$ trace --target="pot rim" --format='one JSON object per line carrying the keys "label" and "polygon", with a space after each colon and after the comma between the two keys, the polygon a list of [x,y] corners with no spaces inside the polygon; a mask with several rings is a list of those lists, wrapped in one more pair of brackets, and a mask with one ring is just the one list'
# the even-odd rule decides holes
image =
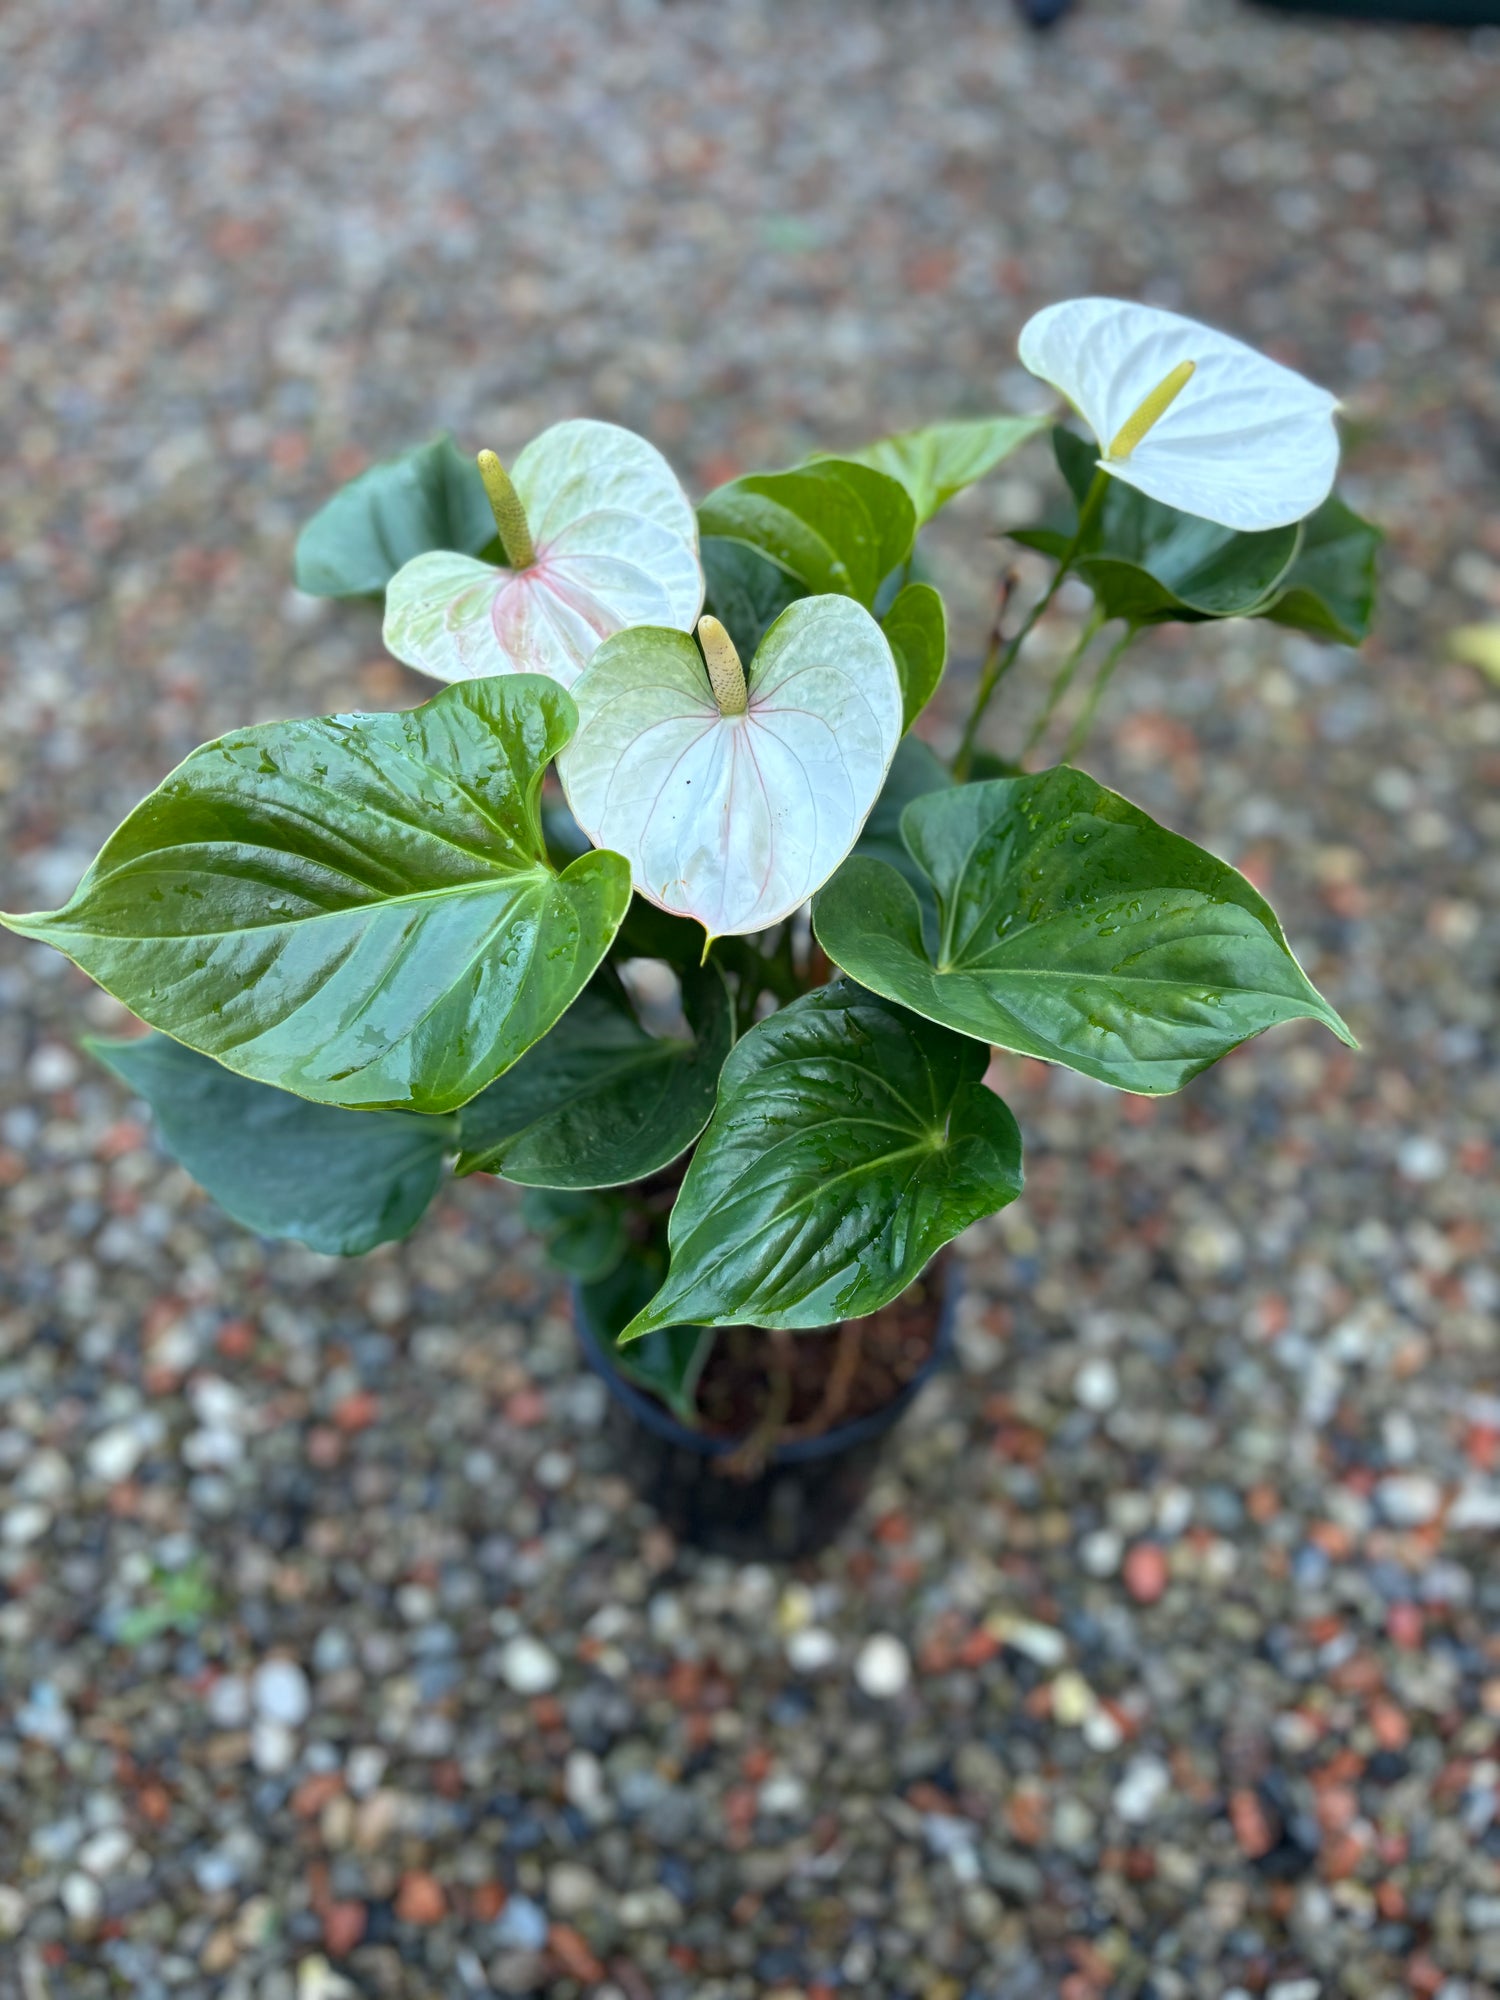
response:
{"label": "pot rim", "polygon": [[[953,1331],[958,1301],[963,1289],[962,1268],[958,1258],[950,1256],[932,1349],[919,1372],[883,1407],[815,1436],[777,1445],[768,1456],[765,1471],[838,1455],[890,1429],[930,1379],[950,1360],[953,1348]],[[614,1399],[651,1433],[702,1458],[728,1457],[741,1446],[741,1439],[715,1437],[693,1430],[671,1415],[650,1393],[630,1382],[614,1367],[584,1302],[581,1285],[575,1279],[570,1286],[575,1324],[587,1360]]]}

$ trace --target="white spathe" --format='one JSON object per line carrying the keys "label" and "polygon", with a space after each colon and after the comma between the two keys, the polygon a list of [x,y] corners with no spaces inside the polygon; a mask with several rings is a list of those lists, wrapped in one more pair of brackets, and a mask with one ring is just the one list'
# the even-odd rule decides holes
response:
{"label": "white spathe", "polygon": [[[1335,397],[1242,343],[1195,321],[1154,307],[1103,298],[1083,298],[1047,307],[1028,321],[1020,336],[1022,365],[1063,394],[1093,430],[1106,471],[1166,505],[1235,530],[1257,532],[1301,521],[1321,504],[1333,487],[1339,455]],[[1142,404],[1186,361],[1194,364],[1191,377],[1129,454],[1112,459],[1109,447]]]}
{"label": "white spathe", "polygon": [[535,547],[535,561],[520,572],[453,552],[429,551],[404,564],[387,586],[383,635],[387,648],[407,665],[446,683],[509,671],[542,672],[569,688],[602,640],[634,624],[693,629],[704,594],[694,509],[665,458],[647,441],[618,426],[580,418],[552,426],[524,448],[509,471]]}
{"label": "white spathe", "polygon": [[798,910],[847,856],[884,784],[902,730],[902,693],[891,649],[874,618],[850,598],[819,596],[792,603],[764,636],[746,676],[748,704],[743,714],[720,714],[699,649],[687,636],[660,628],[625,631],[602,645],[572,690],[580,715],[579,730],[558,761],[571,810],[591,840],[628,858],[635,888],[654,905],[700,922],[711,937],[760,931]]}

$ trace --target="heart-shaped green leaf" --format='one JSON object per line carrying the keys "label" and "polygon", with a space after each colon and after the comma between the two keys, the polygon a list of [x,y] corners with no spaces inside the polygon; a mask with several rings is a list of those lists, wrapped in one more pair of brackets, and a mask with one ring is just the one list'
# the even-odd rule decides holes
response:
{"label": "heart-shaped green leaf", "polygon": [[1065,767],[1031,776],[956,787],[915,800],[901,818],[904,843],[931,885],[940,915],[935,942],[924,937],[918,895],[894,867],[853,855],[813,904],[816,935],[833,962],[874,990],[981,1041],[1068,1066],[1111,1085],[1146,1095],[1173,1091],[1247,1038],[1279,1022],[1310,1016],[1352,1044],[1349,1030],[1302,973],[1269,906],[1237,871],[1173,833],[1083,773]]}
{"label": "heart-shaped green leaf", "polygon": [[1303,524],[1303,539],[1298,553],[1270,607],[1260,614],[1273,621],[1346,645],[1357,645],[1369,632],[1376,596],[1378,551],[1385,537],[1334,493]]}
{"label": "heart-shaped green leaf", "polygon": [[938,513],[957,493],[980,480],[1048,424],[1045,415],[993,417],[937,424],[884,438],[848,455],[853,460],[870,466],[899,481],[913,502],[918,528]]}
{"label": "heart-shaped green leaf", "polygon": [[716,1111],[694,1155],[669,1223],[671,1266],[660,1291],[623,1331],[625,1344],[660,1326],[695,1324],[811,1328],[873,1312],[903,1291],[938,1249],[972,1222],[1015,1199],[1021,1188],[1021,1140],[1009,1108],[982,1084],[988,1056],[979,1046],[841,980],[797,1000],[754,1027],[737,1045],[723,1068]]}
{"label": "heart-shaped green leaf", "polygon": [[604,1278],[579,1282],[579,1307],[613,1367],[629,1381],[653,1393],[682,1423],[697,1426],[696,1389],[717,1337],[714,1329],[698,1326],[660,1327],[622,1347],[619,1333],[656,1292],[665,1270],[665,1259],[653,1246],[635,1247]]}
{"label": "heart-shaped green leaf", "polygon": [[590,852],[558,875],[547,861],[538,812],[542,773],[577,723],[572,698],[546,677],[512,675],[453,686],[416,711],[264,724],[199,748],[117,829],[62,911],[4,920],[13,930],[54,944],[144,1020],[242,1074],[324,1103],[446,1112],[467,1101],[541,1038],[586,985],[615,934],[629,900],[629,867],[617,854]]}
{"label": "heart-shaped green leaf", "polygon": [[[1254,533],[1237,532],[1167,506],[1112,478],[1087,526],[1073,567],[1091,589],[1104,616],[1138,626],[1166,622],[1197,622],[1257,615],[1285,580],[1300,548],[1301,529],[1297,524]],[[1093,447],[1060,426],[1052,433],[1057,459],[1078,506],[1045,527],[1013,531],[1013,538],[1058,560],[1072,544],[1078,513],[1096,473]]]}
{"label": "heart-shaped green leaf", "polygon": [[458,1147],[458,1120],[390,1111],[358,1112],[322,1105],[234,1074],[212,1059],[154,1032],[135,1039],[92,1039],[85,1045],[151,1107],[163,1147],[235,1221],[263,1236],[299,1240],[321,1254],[355,1256],[410,1234],[437,1189],[445,1155]]}
{"label": "heart-shaped green leaf", "polygon": [[937,589],[924,582],[908,583],[899,593],[880,623],[894,656],[901,682],[903,699],[903,730],[908,730],[935,691],[944,669],[947,650],[947,629],[944,603]]}
{"label": "heart-shaped green leaf", "polygon": [[477,556],[497,540],[494,519],[475,463],[460,453],[446,435],[367,469],[333,495],[303,528],[295,549],[295,578],[298,588],[312,595],[338,597],[380,596],[390,579],[410,558],[431,551],[456,551]]}
{"label": "heart-shaped green leaf", "polygon": [[767,630],[791,603],[809,594],[807,587],[748,544],[717,536],[705,536],[700,543],[700,557],[705,579],[705,610],[723,623],[743,660],[752,658]]}
{"label": "heart-shaped green leaf", "polygon": [[911,501],[899,482],[872,468],[847,460],[827,457],[783,472],[749,475],[720,487],[706,497],[697,510],[701,534],[740,543],[769,560],[812,595],[841,594],[871,608],[883,579],[910,556],[917,524]]}
{"label": "heart-shaped green leaf", "polygon": [[533,1186],[576,1189],[612,1187],[641,1179],[677,1158],[699,1135],[712,1111],[719,1072],[733,1042],[733,1006],[721,973],[712,965],[684,974],[682,1003],[695,1040],[651,1036],[596,983],[579,998],[548,1035],[463,1110],[459,1175],[482,1171]]}

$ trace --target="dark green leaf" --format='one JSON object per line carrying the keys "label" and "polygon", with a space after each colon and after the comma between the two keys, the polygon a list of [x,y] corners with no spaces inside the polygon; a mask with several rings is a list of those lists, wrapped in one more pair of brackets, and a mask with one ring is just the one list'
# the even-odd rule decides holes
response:
{"label": "dark green leaf", "polygon": [[1047,426],[1045,416],[1002,416],[937,424],[882,439],[848,455],[851,459],[872,467],[901,482],[913,503],[918,527],[926,523],[959,492],[983,478],[1015,450]]}
{"label": "dark green leaf", "polygon": [[910,857],[900,833],[901,816],[912,800],[952,786],[954,781],[947,767],[921,738],[908,736],[899,743],[884,788],[868,818],[853,851],[896,867],[919,889],[930,889],[925,877]]}
{"label": "dark green leaf", "polygon": [[932,585],[917,581],[902,588],[881,623],[895,658],[903,694],[903,730],[908,730],[935,691],[944,669],[947,650],[946,614],[940,594]]}
{"label": "dark green leaf", "polygon": [[445,1154],[458,1146],[458,1120],[390,1111],[356,1112],[319,1104],[234,1074],[217,1062],[158,1033],[130,1040],[91,1039],[86,1046],[151,1107],[165,1149],[234,1220],[263,1236],[299,1240],[322,1254],[352,1256],[409,1235],[436,1191]]}
{"label": "dark green leaf", "polygon": [[1027,777],[960,786],[916,800],[902,816],[903,838],[935,893],[940,919],[935,942],[924,937],[918,895],[895,868],[855,855],[814,900],[814,927],[825,952],[850,975],[923,1015],[984,1042],[1066,1065],[1109,1084],[1148,1095],[1173,1091],[1251,1035],[1294,1017],[1318,1018],[1347,1042],[1350,1032],[1302,973],[1269,907],[1241,875],[1080,772],[1065,767]]}
{"label": "dark green leaf", "polygon": [[733,1007],[723,976],[712,965],[683,975],[683,1003],[694,1041],[652,1037],[595,986],[585,991],[545,1038],[463,1110],[459,1175],[485,1170],[528,1185],[552,1188],[603,1188],[637,1181],[667,1165],[694,1141],[712,1113],[718,1074],[733,1042]]}
{"label": "dark green leaf", "polygon": [[601,1282],[617,1269],[629,1246],[624,1202],[611,1192],[571,1191],[529,1188],[522,1200],[523,1217],[543,1242],[548,1257],[555,1266],[583,1282]]}
{"label": "dark green leaf", "polygon": [[723,1070],[716,1112],[694,1155],[669,1223],[671,1264],[664,1286],[623,1332],[626,1343],[663,1325],[748,1323],[773,1328],[817,1327],[872,1312],[899,1295],[940,1247],[972,1222],[1013,1200],[1021,1189],[1021,1141],[1010,1111],[982,1082],[988,1056],[980,1046],[840,980],[767,1017],[738,1043]]}
{"label": "dark green leaf", "polygon": [[298,588],[315,596],[350,597],[381,595],[392,576],[412,557],[436,549],[480,556],[496,538],[495,522],[476,466],[445,436],[367,469],[332,496],[301,531],[295,551],[295,578]]}
{"label": "dark green leaf", "polygon": [[697,513],[704,538],[724,537],[761,554],[802,587],[799,593],[848,595],[869,609],[885,576],[910,556],[916,526],[914,511],[903,486],[883,474],[853,462],[829,457],[783,472],[750,475],[715,489],[701,504]]}
{"label": "dark green leaf", "polygon": [[659,1328],[621,1347],[619,1333],[654,1294],[665,1272],[665,1258],[633,1248],[608,1276],[596,1282],[580,1284],[580,1307],[613,1365],[629,1381],[655,1394],[683,1424],[697,1425],[696,1388],[717,1335],[713,1329],[696,1326]]}
{"label": "dark green leaf", "polygon": [[708,534],[700,540],[700,557],[705,579],[705,611],[717,617],[728,631],[743,662],[752,660],[764,634],[790,604],[808,593],[806,586],[746,543]]}
{"label": "dark green leaf", "polygon": [[542,772],[577,724],[572,698],[544,676],[509,675],[450,686],[414,712],[264,724],[196,750],[117,830],[62,911],[5,920],[14,930],[54,944],[143,1019],[241,1074],[327,1103],[446,1112],[467,1101],[543,1036],[587,983],[615,934],[630,897],[628,866],[620,856],[595,850],[557,874],[546,861],[538,810]]}
{"label": "dark green leaf", "polygon": [[1278,595],[1263,615],[1275,622],[1349,645],[1356,645],[1368,635],[1375,602],[1378,552],[1384,538],[1381,531],[1356,513],[1335,493],[1303,525],[1303,543]]}
{"label": "dark green leaf", "polygon": [[[1122,481],[1111,478],[1087,528],[1074,567],[1093,592],[1104,617],[1139,625],[1166,622],[1194,622],[1257,615],[1285,579],[1301,545],[1300,525],[1251,534],[1239,533],[1153,501]],[[1057,458],[1077,505],[1056,521],[1040,528],[1013,531],[1013,538],[1059,561],[1071,544],[1080,508],[1095,476],[1096,447],[1059,426],[1052,435]]]}

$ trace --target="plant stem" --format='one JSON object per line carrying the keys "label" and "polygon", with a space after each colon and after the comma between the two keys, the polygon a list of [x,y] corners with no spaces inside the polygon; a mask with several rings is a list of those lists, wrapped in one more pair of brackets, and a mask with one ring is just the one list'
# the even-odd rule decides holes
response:
{"label": "plant stem", "polygon": [[1057,671],[1043,707],[1032,727],[1018,760],[1023,767],[1032,753],[1042,741],[1061,701],[1065,697],[1090,646],[1104,621],[1102,610],[1096,605],[1083,627],[1078,640]]}
{"label": "plant stem", "polygon": [[1013,666],[1029,634],[1050,607],[1079,552],[1086,533],[1103,500],[1109,477],[1102,467],[1098,469],[1080,510],[1072,537],[1044,594],[1030,611],[1013,638],[1001,648],[998,642],[998,631],[985,660],[975,698],[952,768],[954,777],[963,783],[971,767],[979,725],[999,684]]}
{"label": "plant stem", "polygon": [[1083,707],[1070,730],[1062,755],[1062,762],[1071,763],[1084,747],[1103,696],[1122,657],[1137,635],[1139,627],[1127,624],[1104,658]]}

